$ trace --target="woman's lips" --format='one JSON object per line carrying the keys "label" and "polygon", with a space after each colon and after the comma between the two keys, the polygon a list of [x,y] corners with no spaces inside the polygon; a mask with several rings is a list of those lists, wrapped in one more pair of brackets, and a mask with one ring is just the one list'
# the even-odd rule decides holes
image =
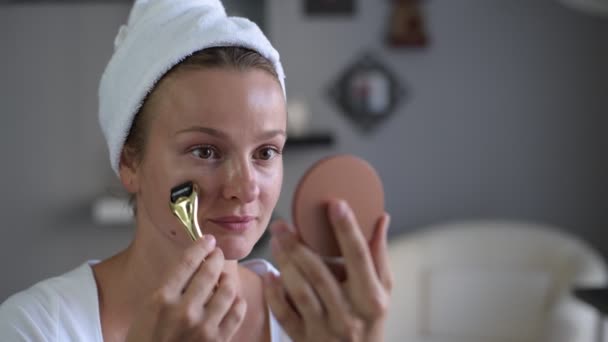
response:
{"label": "woman's lips", "polygon": [[255,220],[255,216],[227,216],[211,219],[209,221],[229,231],[234,232],[243,232],[249,228]]}

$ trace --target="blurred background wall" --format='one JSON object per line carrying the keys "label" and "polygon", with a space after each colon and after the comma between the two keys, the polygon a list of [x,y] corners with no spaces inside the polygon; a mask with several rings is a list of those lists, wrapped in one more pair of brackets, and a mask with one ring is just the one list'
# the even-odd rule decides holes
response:
{"label": "blurred background wall", "polygon": [[[341,152],[356,153],[373,163],[385,182],[387,209],[392,215],[392,236],[418,230],[438,221],[478,218],[528,220],[554,225],[582,237],[608,256],[607,210],[608,126],[604,115],[608,107],[608,19],[573,11],[552,0],[434,0],[423,2],[430,45],[421,49],[394,49],[385,44],[385,36],[392,6],[389,1],[357,0],[357,13],[351,17],[306,17],[301,1],[267,0],[265,28],[281,53],[287,73],[288,98],[306,102],[312,114],[312,128],[333,132],[336,142],[332,147],[290,149],[285,157],[286,179],[276,215],[289,217],[292,191],[306,168],[320,157]],[[99,225],[92,221],[90,208],[95,199],[118,189],[97,122],[97,84],[111,53],[115,34],[128,15],[129,3],[44,3],[0,5],[0,187],[4,193],[0,198],[0,302],[12,293],[46,277],[64,272],[89,259],[103,259],[129,244],[131,228]],[[325,91],[338,74],[364,52],[371,52],[390,68],[409,93],[393,115],[370,134],[362,135],[329,99]]]}

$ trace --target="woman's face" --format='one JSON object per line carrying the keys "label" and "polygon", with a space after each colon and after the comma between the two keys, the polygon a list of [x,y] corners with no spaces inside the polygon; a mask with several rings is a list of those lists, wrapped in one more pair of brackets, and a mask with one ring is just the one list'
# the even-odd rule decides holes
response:
{"label": "woman's face", "polygon": [[266,228],[279,196],[283,174],[282,152],[286,138],[286,107],[283,92],[277,80],[265,71],[254,69],[243,71],[226,68],[181,69],[159,83],[146,108],[146,115],[151,115],[144,155],[132,174],[137,198],[137,218],[142,230],[154,229],[164,237],[181,244],[187,243],[189,238],[181,224],[173,215],[169,207],[170,189],[186,181],[192,181],[199,185],[199,222],[204,234],[213,234],[227,259],[240,259],[247,256]]}

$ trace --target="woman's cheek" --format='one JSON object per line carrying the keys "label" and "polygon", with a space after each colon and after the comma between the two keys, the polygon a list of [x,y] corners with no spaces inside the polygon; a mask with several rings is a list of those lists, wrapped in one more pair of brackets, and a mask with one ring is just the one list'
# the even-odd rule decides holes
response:
{"label": "woman's cheek", "polygon": [[260,177],[260,185],[263,194],[269,198],[272,202],[273,207],[278,200],[282,184],[283,172],[282,163],[270,171],[272,172],[263,173]]}

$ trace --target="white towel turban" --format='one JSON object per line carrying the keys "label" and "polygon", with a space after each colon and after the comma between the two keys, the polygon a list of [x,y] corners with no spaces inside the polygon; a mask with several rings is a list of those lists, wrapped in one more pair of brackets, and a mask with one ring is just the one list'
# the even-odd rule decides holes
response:
{"label": "white towel turban", "polygon": [[256,24],[245,18],[228,17],[220,0],[137,0],[129,16],[127,25],[121,26],[114,43],[114,52],[101,78],[99,89],[99,121],[108,146],[112,169],[118,174],[120,155],[134,117],[146,96],[164,74],[177,64],[195,52],[206,48],[236,46],[254,50],[266,58],[273,64],[284,92],[285,92],[284,73],[278,53]]}

